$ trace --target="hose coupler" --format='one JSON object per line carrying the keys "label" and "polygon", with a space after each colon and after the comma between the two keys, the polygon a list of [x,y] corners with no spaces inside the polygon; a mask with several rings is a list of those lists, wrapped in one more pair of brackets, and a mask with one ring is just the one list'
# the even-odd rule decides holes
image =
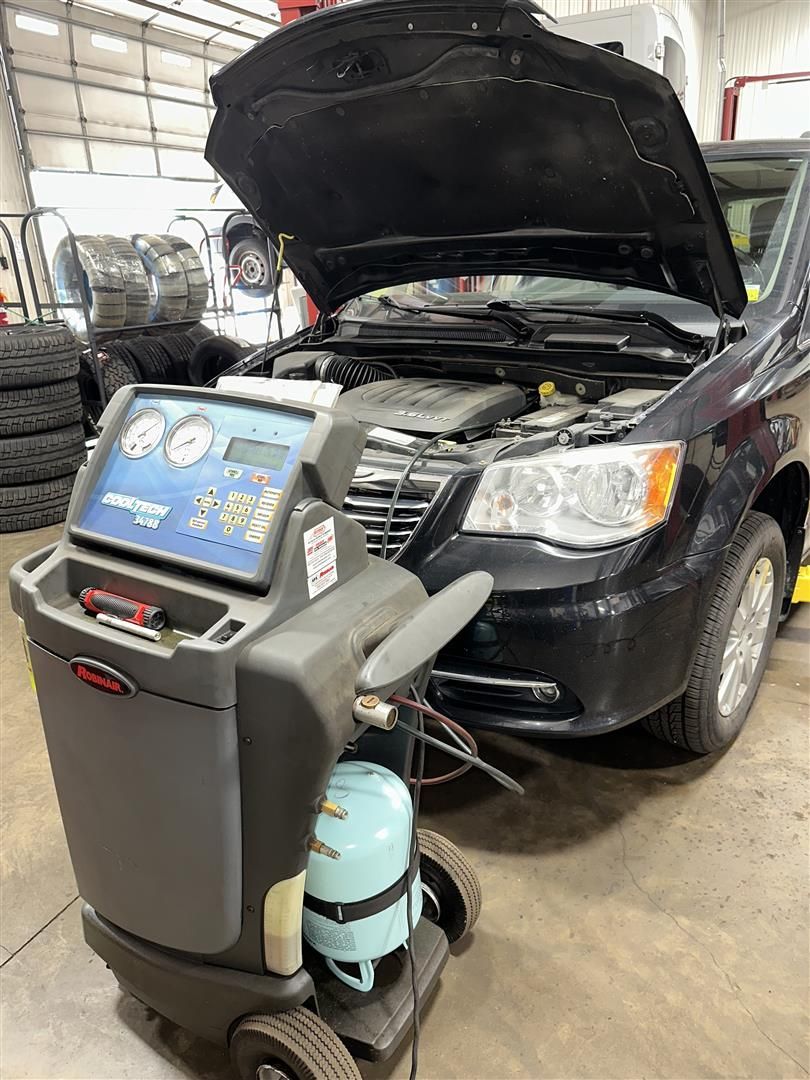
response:
{"label": "hose coupler", "polygon": [[376,695],[368,694],[356,698],[353,707],[353,717],[357,723],[364,723],[388,731],[394,727],[398,718],[398,709],[388,702],[384,702]]}

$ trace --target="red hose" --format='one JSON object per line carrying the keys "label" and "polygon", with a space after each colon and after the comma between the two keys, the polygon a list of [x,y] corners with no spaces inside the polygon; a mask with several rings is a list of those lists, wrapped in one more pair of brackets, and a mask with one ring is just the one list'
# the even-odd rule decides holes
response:
{"label": "red hose", "polygon": [[[448,717],[417,701],[398,695],[392,695],[389,700],[397,704],[411,708],[427,717],[452,729],[466,742],[472,754],[477,756],[478,750],[477,743],[471,734],[459,724]],[[459,778],[465,774],[472,768],[472,763],[464,764],[448,773],[433,777],[423,778],[422,782],[423,786],[436,786]],[[410,777],[410,784],[415,784],[415,777]]]}

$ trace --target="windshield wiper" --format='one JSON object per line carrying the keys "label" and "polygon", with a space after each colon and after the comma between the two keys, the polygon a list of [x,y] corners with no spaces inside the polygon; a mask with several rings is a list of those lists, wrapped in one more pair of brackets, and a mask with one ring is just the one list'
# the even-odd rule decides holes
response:
{"label": "windshield wiper", "polygon": [[521,313],[534,314],[558,314],[575,320],[582,319],[652,326],[682,344],[695,348],[704,344],[704,337],[686,330],[662,316],[646,310],[633,312],[611,309],[584,311],[564,306],[533,304],[508,299],[488,301],[485,305],[477,308],[444,304],[404,304],[386,295],[373,297],[368,296],[363,299],[372,299],[385,308],[410,315],[438,315],[452,318],[495,322],[509,329],[515,342],[524,342],[531,338],[538,329],[536,321],[522,317]]}
{"label": "windshield wiper", "polygon": [[702,336],[686,330],[657,313],[645,310],[630,312],[619,310],[601,308],[597,310],[584,311],[564,306],[536,304],[528,304],[521,301],[504,299],[488,301],[486,308],[492,312],[518,312],[522,311],[543,314],[558,314],[578,319],[587,319],[600,321],[621,322],[639,325],[649,325],[685,344],[695,346],[702,344],[704,340]]}
{"label": "windshield wiper", "polygon": [[365,296],[365,300],[373,300],[387,309],[411,315],[433,315],[472,320],[477,322],[486,321],[497,323],[510,331],[515,342],[526,340],[535,332],[536,326],[529,321],[505,311],[481,307],[474,310],[441,304],[413,305],[401,303],[386,295],[380,296]]}

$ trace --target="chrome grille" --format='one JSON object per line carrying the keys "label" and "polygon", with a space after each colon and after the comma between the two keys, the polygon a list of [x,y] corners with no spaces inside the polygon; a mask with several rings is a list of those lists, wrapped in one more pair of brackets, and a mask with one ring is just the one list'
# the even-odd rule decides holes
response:
{"label": "chrome grille", "polygon": [[[342,509],[350,517],[362,524],[366,532],[368,553],[380,556],[382,538],[395,484],[389,486],[379,485],[353,485],[349,490]],[[438,485],[426,486],[422,485],[417,489],[403,489],[398,497],[388,537],[386,558],[395,558],[409,541],[418,527],[436,495]]]}

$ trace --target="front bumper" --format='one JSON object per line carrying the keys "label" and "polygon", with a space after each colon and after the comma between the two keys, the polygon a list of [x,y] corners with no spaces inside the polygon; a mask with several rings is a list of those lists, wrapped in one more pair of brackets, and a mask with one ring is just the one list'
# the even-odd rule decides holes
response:
{"label": "front bumper", "polygon": [[[434,705],[462,724],[528,736],[572,737],[596,734],[631,723],[678,696],[686,686],[712,586],[724,560],[722,551],[685,559],[659,571],[643,560],[631,569],[566,586],[541,587],[551,576],[540,552],[536,559],[521,558],[516,569],[500,542],[482,544],[479,538],[460,538],[462,547],[478,546],[478,552],[459,553],[465,566],[489,570],[496,578],[495,590],[486,608],[439,657],[435,668],[444,674],[433,679],[430,690]],[[439,558],[418,570],[430,593],[441,586],[450,566]],[[571,575],[586,579],[588,562],[569,560]]]}

